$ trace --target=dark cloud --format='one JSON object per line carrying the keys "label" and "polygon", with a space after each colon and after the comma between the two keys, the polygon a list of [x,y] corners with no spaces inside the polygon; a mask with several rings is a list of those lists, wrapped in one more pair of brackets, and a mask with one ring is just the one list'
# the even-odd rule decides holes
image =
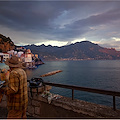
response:
{"label": "dark cloud", "polygon": [[[18,2],[12,1],[14,2],[0,2],[0,3],[2,7],[0,7],[0,13],[1,23],[9,26],[15,28],[15,25],[17,30],[18,29],[27,29],[29,30],[31,28],[35,29],[45,28],[49,28],[49,25],[52,20],[56,18],[55,17],[59,16],[64,9],[68,9],[76,5],[72,2],[69,3],[65,2],[51,2],[35,1],[36,2],[30,1],[25,1],[27,2],[21,1],[16,1]],[[16,26],[17,24],[18,26]]]}
{"label": "dark cloud", "polygon": [[[111,1],[101,1],[103,2],[97,1],[92,1],[94,2],[88,1],[36,1],[0,1],[0,25],[4,27],[8,28],[14,31],[21,32],[27,32],[28,39],[31,38],[36,38],[38,39],[33,41],[36,43],[41,42],[49,40],[67,41],[71,41],[78,38],[83,37],[88,37],[91,35],[95,35],[92,37],[99,37],[96,39],[100,39],[103,37],[103,33],[105,39],[112,37],[113,36],[108,35],[108,34],[119,30],[120,14],[120,2],[118,1],[113,2]],[[102,29],[98,27],[102,25],[106,28]],[[120,37],[118,33],[116,37]],[[25,40],[21,41],[24,43]],[[24,35],[26,38],[25,34]],[[32,42],[31,40],[30,43]]]}

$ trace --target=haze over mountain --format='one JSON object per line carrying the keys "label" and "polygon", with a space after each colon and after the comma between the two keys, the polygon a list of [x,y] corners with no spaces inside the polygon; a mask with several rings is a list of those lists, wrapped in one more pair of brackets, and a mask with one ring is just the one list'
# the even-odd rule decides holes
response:
{"label": "haze over mountain", "polygon": [[[111,60],[120,59],[120,51],[117,51],[113,48],[106,48],[102,47],[97,44],[95,44],[89,41],[84,41],[80,42],[77,42],[73,44],[68,45],[60,47],[48,45],[49,46],[45,46],[44,44],[37,46],[33,44],[31,45],[29,45],[23,46],[27,49],[31,49],[31,50],[33,54],[37,54],[44,60],[90,60],[92,59],[97,60],[104,59]],[[12,40],[8,37],[4,36],[5,35],[0,34],[0,51],[2,52],[6,52],[10,50],[15,49],[15,45],[16,46]]]}
{"label": "haze over mountain", "polygon": [[69,43],[82,42],[80,41],[86,40],[93,41],[93,43],[97,43],[103,47],[109,48],[111,47],[117,49],[115,50],[120,50],[120,1],[118,0],[52,0],[16,0],[1,0],[0,3],[0,33],[11,37],[15,44],[21,46],[19,45],[25,46],[23,45],[33,44],[38,45],[45,44],[43,45],[61,46],[65,45]]}
{"label": "haze over mountain", "polygon": [[80,60],[85,59],[83,60],[93,59],[97,60],[104,59],[111,60],[116,59],[120,59],[120,51],[116,51],[114,48],[108,49],[110,48],[104,48],[100,46],[97,44],[95,44],[89,41],[81,41],[83,42],[78,42],[74,44],[72,44],[65,46],[60,47],[48,45],[49,46],[45,46],[44,44],[39,46],[33,45],[35,44],[24,46],[25,47],[28,49],[31,49],[32,52],[37,54],[42,58],[45,60]]}

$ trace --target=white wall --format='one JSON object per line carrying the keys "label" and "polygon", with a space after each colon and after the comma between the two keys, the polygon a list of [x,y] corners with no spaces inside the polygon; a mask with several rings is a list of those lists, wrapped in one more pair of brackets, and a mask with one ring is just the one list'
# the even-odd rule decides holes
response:
{"label": "white wall", "polygon": [[28,53],[29,54],[25,54],[25,62],[32,62],[32,54]]}

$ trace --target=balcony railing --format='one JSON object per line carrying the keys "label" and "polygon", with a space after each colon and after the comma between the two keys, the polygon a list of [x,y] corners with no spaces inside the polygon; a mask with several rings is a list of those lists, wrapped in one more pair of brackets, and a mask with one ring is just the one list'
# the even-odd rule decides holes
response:
{"label": "balcony railing", "polygon": [[48,85],[62,88],[71,89],[72,91],[72,101],[74,98],[74,90],[84,91],[94,93],[100,94],[113,96],[113,110],[116,110],[116,102],[115,97],[117,97],[115,96],[120,97],[120,92],[112,91],[105,90],[97,89],[90,88],[77,86],[71,85],[59,84],[57,83],[43,82],[44,85]]}

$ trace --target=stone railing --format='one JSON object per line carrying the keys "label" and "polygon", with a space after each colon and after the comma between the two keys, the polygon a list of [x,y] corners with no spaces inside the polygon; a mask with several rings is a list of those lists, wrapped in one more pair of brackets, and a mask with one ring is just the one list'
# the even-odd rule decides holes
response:
{"label": "stone railing", "polygon": [[[44,88],[39,88],[38,93],[38,95],[35,89],[33,91],[33,97],[31,97],[30,89],[28,90],[29,94],[29,102],[28,106],[27,113],[29,116],[33,116],[35,118],[120,118],[120,110],[117,110],[115,111],[110,107],[96,104],[83,101],[75,99],[73,100],[70,98],[65,97],[61,96],[55,97],[49,103],[48,98],[48,96],[42,96],[41,94],[41,90],[43,93]],[[47,85],[46,90],[50,90],[51,88],[52,87],[48,86]]]}
{"label": "stone railing", "polygon": [[[70,98],[64,97],[62,96],[54,97],[49,103],[48,96],[44,96],[41,94],[44,90],[44,88],[42,87],[40,88],[38,88],[38,93],[37,95],[36,89],[32,89],[33,95],[33,97],[31,97],[30,89],[28,87],[28,94],[29,98],[27,112],[28,119],[29,117],[36,118],[120,118],[120,110],[117,109],[115,112],[112,108],[113,107],[109,107],[92,103],[87,102],[75,99],[73,100]],[[7,108],[6,96],[4,94],[4,96],[1,103],[0,104],[0,110],[5,110],[2,108]],[[7,112],[2,111],[0,114],[0,118],[2,115],[2,118],[6,118],[7,114]],[[47,86],[46,89],[48,91],[52,88],[49,86]]]}

